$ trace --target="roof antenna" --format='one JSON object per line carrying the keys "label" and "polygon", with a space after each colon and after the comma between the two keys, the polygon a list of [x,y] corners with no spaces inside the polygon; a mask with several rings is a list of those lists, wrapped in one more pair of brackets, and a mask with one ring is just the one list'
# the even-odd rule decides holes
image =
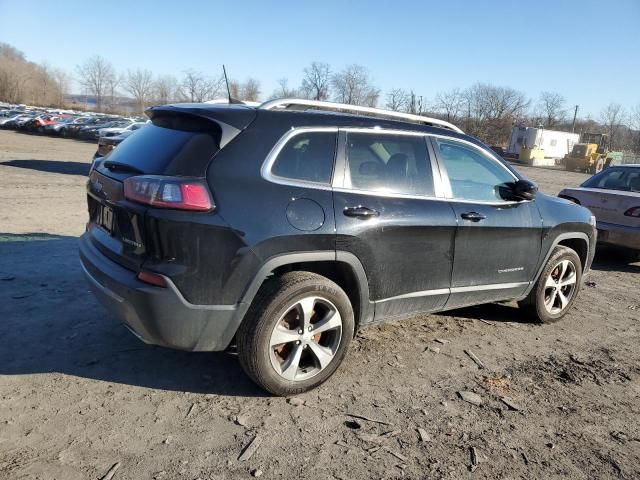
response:
{"label": "roof antenna", "polygon": [[230,88],[225,66],[223,63],[223,72],[227,90],[228,94],[228,103],[231,104],[242,104],[244,103],[240,100],[232,98]]}

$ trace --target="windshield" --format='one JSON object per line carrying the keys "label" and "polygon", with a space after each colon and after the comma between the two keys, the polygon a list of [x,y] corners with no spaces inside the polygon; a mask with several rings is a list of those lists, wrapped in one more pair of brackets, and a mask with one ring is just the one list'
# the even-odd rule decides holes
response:
{"label": "windshield", "polygon": [[607,169],[585,181],[581,186],[583,187],[610,190],[640,192],[640,168],[636,167],[615,167]]}

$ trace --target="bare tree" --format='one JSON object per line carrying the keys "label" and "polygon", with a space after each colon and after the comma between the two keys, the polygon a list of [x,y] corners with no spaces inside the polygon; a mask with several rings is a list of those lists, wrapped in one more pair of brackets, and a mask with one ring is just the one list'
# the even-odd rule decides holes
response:
{"label": "bare tree", "polygon": [[538,106],[538,110],[539,110],[544,119],[544,123],[547,128],[552,128],[564,120],[566,113],[565,105],[566,99],[561,94],[553,92],[544,91],[540,95]]}
{"label": "bare tree", "polygon": [[332,76],[332,84],[334,91],[334,97],[336,101],[342,103],[375,107],[377,103],[380,93],[379,89],[372,85],[367,69],[359,65],[353,64]]}
{"label": "bare tree", "polygon": [[202,74],[193,70],[188,70],[184,72],[184,76],[181,86],[185,95],[190,102],[195,102],[199,88],[201,83],[204,82],[204,78]]}
{"label": "bare tree", "polygon": [[603,109],[600,114],[600,121],[604,126],[609,137],[611,148],[617,148],[618,133],[624,122],[626,114],[624,108],[620,104],[612,102]]}
{"label": "bare tree", "polygon": [[455,88],[449,92],[437,93],[433,107],[436,111],[444,117],[444,119],[450,122],[455,122],[459,120],[464,113],[465,101],[465,97],[459,88]]}
{"label": "bare tree", "polygon": [[39,65],[28,61],[23,53],[10,45],[0,42],[0,100],[12,103],[26,103],[42,105],[64,105],[64,94],[68,88],[68,78],[63,82],[59,81],[63,72],[53,68],[45,62]]}
{"label": "bare tree", "polygon": [[423,111],[423,100],[422,96],[417,96],[412,89],[408,97],[408,101],[406,111],[408,113],[421,115]]}
{"label": "bare tree", "polygon": [[241,93],[241,99],[247,101],[258,101],[260,93],[260,82],[253,78],[249,78],[242,84]]}
{"label": "bare tree", "polygon": [[97,110],[101,110],[109,81],[116,74],[112,64],[100,56],[93,56],[77,67],[79,82],[89,93],[95,97],[96,105]]}
{"label": "bare tree", "polygon": [[633,148],[636,153],[640,154],[640,104],[638,104],[632,108],[630,115],[630,126],[634,131],[635,139],[633,143]]}
{"label": "bare tree", "polygon": [[233,80],[229,80],[229,95],[234,99],[241,99],[242,91],[242,86],[240,82],[232,79]]}
{"label": "bare tree", "polygon": [[249,78],[244,83],[234,79],[229,79],[229,88],[230,96],[234,99],[245,101],[258,101],[260,93],[260,85],[259,81],[253,78]]}
{"label": "bare tree", "polygon": [[133,71],[128,71],[124,81],[124,89],[132,95],[136,101],[139,113],[143,113],[146,105],[150,99],[153,91],[153,72],[139,68]]}
{"label": "bare tree", "polygon": [[156,102],[160,104],[165,104],[170,103],[177,99],[178,95],[178,84],[176,78],[171,75],[164,75],[156,78],[154,85],[154,90],[153,95]]}
{"label": "bare tree", "polygon": [[213,78],[206,77],[200,72],[192,70],[188,70],[183,74],[185,75],[182,82],[182,90],[187,99],[192,102],[202,102],[214,99],[220,95],[223,82],[223,77]]}
{"label": "bare tree", "polygon": [[106,79],[105,103],[108,107],[109,111],[115,111],[117,107],[117,103],[116,98],[118,94],[118,88],[123,84],[124,80],[122,75],[115,74]]}
{"label": "bare tree", "polygon": [[55,69],[53,74],[55,81],[57,85],[57,93],[58,97],[56,101],[58,105],[62,106],[66,103],[65,98],[66,94],[69,93],[69,88],[71,83],[71,79],[68,73],[61,69]]}
{"label": "bare tree", "polygon": [[329,99],[330,94],[331,76],[331,72],[329,64],[320,62],[312,62],[310,66],[306,67],[303,71],[304,75],[300,89],[303,95],[310,99],[324,101]]}
{"label": "bare tree", "polygon": [[277,81],[278,87],[272,94],[270,98],[272,99],[283,98],[294,98],[298,96],[298,92],[296,89],[288,87],[288,78],[282,78]]}
{"label": "bare tree", "polygon": [[636,106],[632,108],[629,116],[630,124],[630,125],[632,129],[640,131],[640,104],[637,104]]}
{"label": "bare tree", "polygon": [[386,98],[387,100],[385,106],[388,109],[394,111],[405,111],[408,107],[410,95],[405,90],[401,89],[393,89],[387,93]]}
{"label": "bare tree", "polygon": [[490,144],[500,144],[506,141],[513,123],[523,120],[530,103],[523,93],[509,87],[500,87],[481,83],[477,83],[463,92],[464,105],[463,107],[465,115],[464,122],[466,131]]}

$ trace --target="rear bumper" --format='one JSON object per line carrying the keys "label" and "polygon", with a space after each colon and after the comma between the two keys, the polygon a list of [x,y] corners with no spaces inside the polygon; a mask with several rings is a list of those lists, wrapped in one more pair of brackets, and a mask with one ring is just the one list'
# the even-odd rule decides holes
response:
{"label": "rear bumper", "polygon": [[614,245],[631,249],[640,250],[640,228],[620,225],[602,222],[597,222],[598,238],[599,243]]}
{"label": "rear bumper", "polygon": [[238,323],[237,319],[238,309],[236,305],[194,305],[185,300],[170,279],[166,278],[168,286],[164,288],[151,286],[138,280],[133,272],[118,265],[102,254],[85,234],[80,239],[80,258],[83,271],[93,293],[102,304],[122,321],[144,342],[171,348],[190,351],[219,351],[227,348],[234,336]]}

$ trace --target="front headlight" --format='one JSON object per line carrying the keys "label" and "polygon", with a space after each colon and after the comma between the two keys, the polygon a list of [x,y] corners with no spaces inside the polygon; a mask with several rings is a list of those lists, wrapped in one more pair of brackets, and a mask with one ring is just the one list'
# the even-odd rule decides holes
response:
{"label": "front headlight", "polygon": [[592,216],[591,214],[590,221],[591,226],[596,227],[596,218],[593,214]]}

